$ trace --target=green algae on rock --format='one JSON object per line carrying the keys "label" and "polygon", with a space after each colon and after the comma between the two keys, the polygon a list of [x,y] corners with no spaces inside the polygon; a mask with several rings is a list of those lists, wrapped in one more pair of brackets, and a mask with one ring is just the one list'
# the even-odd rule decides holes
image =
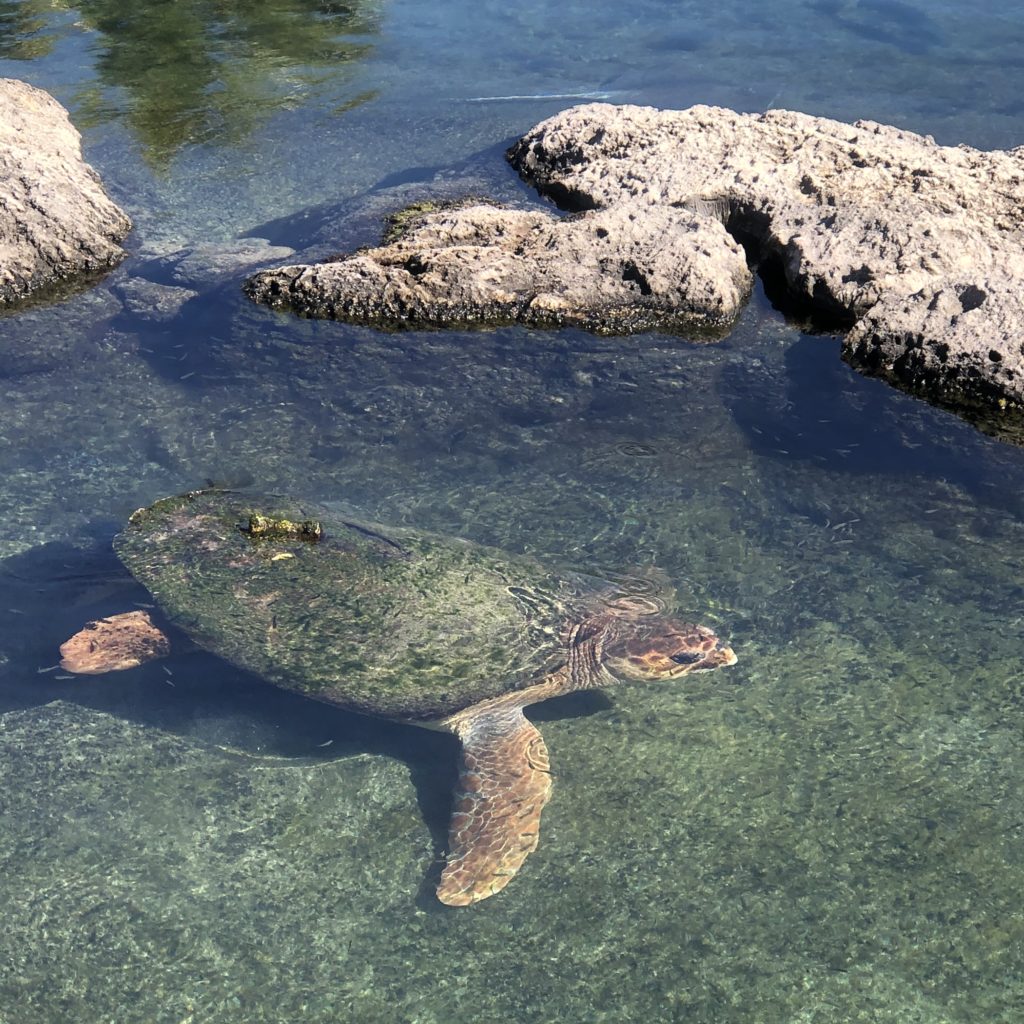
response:
{"label": "green algae on rock", "polygon": [[[456,209],[470,204],[475,201],[467,197],[453,200],[435,199],[425,199],[417,201],[395,211],[387,217],[386,228],[383,238],[383,244],[393,243],[414,228],[424,216],[445,209]],[[486,203],[487,199],[482,197],[476,201]]]}
{"label": "green algae on rock", "polygon": [[242,530],[254,538],[277,539],[290,538],[315,542],[320,540],[322,533],[322,524],[317,520],[309,519],[297,522],[281,518],[273,518],[253,512],[249,518],[248,523]]}

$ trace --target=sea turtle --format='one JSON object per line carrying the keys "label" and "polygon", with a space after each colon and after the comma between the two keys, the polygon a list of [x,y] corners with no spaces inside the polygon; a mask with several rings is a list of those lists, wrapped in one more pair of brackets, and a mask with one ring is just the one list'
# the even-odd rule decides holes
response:
{"label": "sea turtle", "polygon": [[[447,905],[468,905],[502,890],[537,845],[540,815],[551,788],[548,755],[541,735],[522,713],[526,706],[554,696],[628,680],[662,680],[736,663],[735,654],[706,627],[684,623],[662,613],[657,603],[582,574],[550,571],[535,561],[457,539],[358,521],[330,509],[279,498],[259,498],[221,490],[204,490],[164,499],[135,512],[115,542],[115,551],[133,575],[147,587],[164,613],[204,648],[283,687],[353,711],[454,733],[462,742],[461,768],[449,827],[449,853],[436,895]],[[65,669],[95,673],[129,667],[167,652],[166,640],[141,611],[89,624],[61,648]]]}

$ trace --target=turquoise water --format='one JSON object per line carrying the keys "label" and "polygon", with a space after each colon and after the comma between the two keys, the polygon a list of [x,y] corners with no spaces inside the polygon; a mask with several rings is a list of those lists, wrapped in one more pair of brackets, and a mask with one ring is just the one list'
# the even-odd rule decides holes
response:
{"label": "turquoise water", "polygon": [[[0,319],[0,914],[0,1021],[389,1022],[1012,1022],[1023,1013],[1024,711],[1020,676],[1024,454],[843,365],[837,338],[804,334],[756,293],[732,336],[714,345],[654,334],[622,339],[521,330],[393,335],[278,315],[246,303],[233,276],[218,284],[194,260],[189,304],[157,322],[125,305],[132,280],[181,283],[178,249],[255,234],[304,247],[340,218],[345,246],[373,240],[371,188],[429,178],[429,169],[462,163],[497,192],[516,189],[500,161],[501,145],[576,100],[791,108],[846,119],[865,117],[981,147],[1014,147],[1022,138],[1024,11],[1017,5],[827,0],[803,3],[497,5],[492,3],[47,4],[0,2],[0,73],[46,87],[71,109],[89,158],[136,224],[129,261],[96,290]],[[61,678],[55,648],[85,621],[148,600],[119,570],[109,540],[135,506],[209,480],[351,504],[373,518],[452,533],[600,575],[668,588],[679,608],[729,637],[740,659],[734,668],[673,686],[622,688],[536,707],[556,776],[538,850],[504,893],[469,910],[446,910],[431,896],[443,850],[456,751],[447,737],[324,710],[194,651],[110,679]]]}

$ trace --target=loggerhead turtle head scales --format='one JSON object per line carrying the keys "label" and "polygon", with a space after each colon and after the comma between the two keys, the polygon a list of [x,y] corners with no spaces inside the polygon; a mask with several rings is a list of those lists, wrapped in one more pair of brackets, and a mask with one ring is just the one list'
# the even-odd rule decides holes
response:
{"label": "loggerhead turtle head scales", "polygon": [[724,644],[708,627],[686,623],[659,615],[649,620],[639,619],[623,621],[618,633],[605,641],[604,664],[613,675],[624,681],[654,681],[674,679],[692,672],[706,671],[735,664],[737,659],[732,649]]}

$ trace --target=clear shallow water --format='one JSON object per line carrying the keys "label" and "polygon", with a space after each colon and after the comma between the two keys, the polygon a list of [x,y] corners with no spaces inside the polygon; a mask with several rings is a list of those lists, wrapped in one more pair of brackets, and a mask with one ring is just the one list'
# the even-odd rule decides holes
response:
{"label": "clear shallow water", "polygon": [[[142,263],[137,256],[98,290],[0,319],[0,689],[2,913],[0,1020],[237,1021],[1018,1021],[1022,1007],[1022,698],[1020,683],[1023,453],[844,367],[834,338],[805,336],[756,295],[734,334],[715,346],[652,334],[626,340],[530,331],[396,335],[294,320],[248,305],[232,287],[206,290],[175,320],[157,325],[126,313],[115,289]],[[572,99],[484,99],[511,95],[605,93],[617,101],[775,106],[896,123],[946,141],[1005,147],[1020,143],[1020,11],[1003,5],[822,4],[505,7],[496,4],[262,5],[259,22],[185,5],[195,46],[230,86],[175,92],[165,125],[151,114],[186,70],[151,83],[143,71],[177,46],[139,44],[156,7],[129,7],[124,30],[99,31],[104,5],[60,12],[22,2],[0,6],[8,41],[0,71],[48,87],[73,110],[90,158],[137,223],[133,249],[144,254],[247,233],[256,225],[469,155],[522,132]],[[741,662],[695,683],[554,702],[537,710],[557,775],[539,849],[506,893],[469,911],[447,911],[432,900],[456,752],[447,738],[323,710],[195,653],[106,680],[59,679],[55,646],[87,619],[145,600],[109,554],[110,537],[133,507],[210,478],[354,504],[373,517],[451,532],[608,576],[657,576],[674,588],[679,606],[730,636]],[[291,38],[304,15],[322,31]]]}

